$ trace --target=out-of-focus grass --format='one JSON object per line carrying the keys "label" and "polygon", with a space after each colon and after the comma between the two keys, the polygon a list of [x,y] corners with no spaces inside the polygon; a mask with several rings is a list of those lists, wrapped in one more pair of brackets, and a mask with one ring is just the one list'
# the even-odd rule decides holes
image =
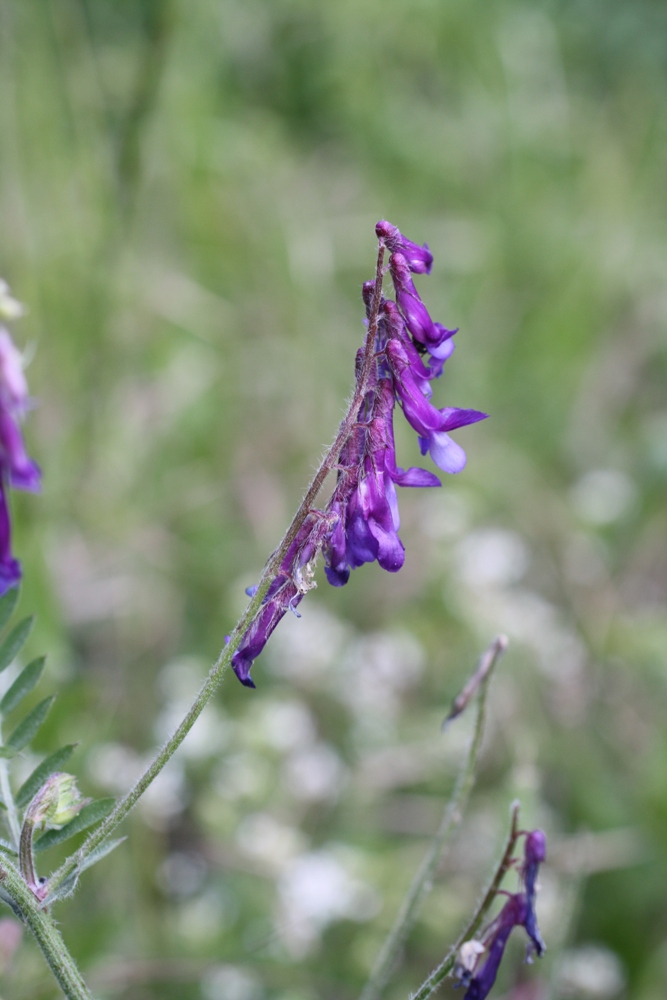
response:
{"label": "out-of-focus grass", "polygon": [[[171,724],[217,651],[339,419],[362,329],[359,287],[373,269],[375,219],[386,217],[435,252],[434,274],[418,283],[433,316],[462,330],[436,401],[485,409],[492,419],[457,436],[469,453],[469,468],[440,491],[401,494],[406,566],[396,577],[365,566],[342,592],[323,587],[304,604],[302,620],[285,622],[254,671],[260,690],[249,694],[231,678],[176,763],[131,823],[129,843],[87,876],[76,898],[58,909],[64,932],[101,996],[294,1000],[356,996],[450,786],[465,733],[437,734],[444,708],[494,630],[508,631],[513,644],[493,689],[489,740],[471,813],[413,938],[390,995],[404,998],[441,956],[469,910],[492,862],[512,796],[522,796],[526,823],[544,825],[554,846],[540,903],[551,955],[529,973],[510,958],[499,989],[531,975],[564,996],[569,975],[576,996],[657,999],[665,994],[667,759],[664,733],[667,427],[665,396],[666,228],[664,4],[582,2],[306,2],[15,0],[2,6],[0,133],[1,272],[31,310],[16,332],[36,353],[28,375],[40,404],[26,432],[44,471],[44,496],[16,498],[16,546],[27,571],[21,607],[40,616],[28,653],[49,650],[49,683],[61,692],[39,749],[79,739],[78,768],[85,791],[117,792]],[[25,944],[8,975],[7,997],[52,996],[35,952]],[[416,442],[396,421],[401,462],[417,462]]]}

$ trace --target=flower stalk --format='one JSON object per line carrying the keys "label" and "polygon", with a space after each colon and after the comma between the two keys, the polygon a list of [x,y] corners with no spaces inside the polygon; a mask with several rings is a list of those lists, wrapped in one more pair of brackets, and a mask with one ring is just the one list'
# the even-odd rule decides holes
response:
{"label": "flower stalk", "polygon": [[30,930],[35,938],[51,970],[67,1000],[93,1000],[93,996],[88,989],[53,920],[48,912],[41,908],[33,893],[21,875],[7,859],[3,858],[0,867],[0,891],[11,899],[13,909]]}

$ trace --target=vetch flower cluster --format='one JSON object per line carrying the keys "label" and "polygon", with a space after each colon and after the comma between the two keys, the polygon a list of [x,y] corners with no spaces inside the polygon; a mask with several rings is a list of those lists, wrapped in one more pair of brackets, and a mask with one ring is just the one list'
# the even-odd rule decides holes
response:
{"label": "vetch flower cluster", "polygon": [[[323,472],[337,470],[337,483],[324,509],[310,508],[280,563],[259,610],[232,657],[233,668],[243,684],[253,687],[249,669],[285,612],[293,610],[313,585],[313,563],[321,550],[328,582],[335,587],[347,584],[351,570],[376,560],[383,569],[396,573],[403,565],[406,553],[398,533],[400,526],[396,487],[438,487],[441,479],[427,469],[416,467],[404,469],[397,465],[393,421],[397,403],[411,427],[416,431],[422,456],[428,453],[435,464],[446,473],[458,473],[465,467],[466,454],[448,432],[486,418],[486,414],[473,409],[438,408],[431,402],[433,381],[442,375],[444,364],[453,352],[455,331],[433,321],[416,289],[411,274],[430,274],[433,258],[429,249],[406,239],[396,227],[383,220],[375,226],[379,244],[377,278],[364,284],[362,292],[367,314],[367,344],[356,355],[357,388],[352,409],[341,427],[346,429],[337,454],[329,453],[331,464]],[[385,247],[390,253],[388,269],[394,286],[395,300],[382,297],[382,264]]]}
{"label": "vetch flower cluster", "polygon": [[[31,405],[23,369],[23,360],[7,329],[0,322],[0,595],[18,583],[21,577],[20,563],[14,558],[11,549],[11,526],[8,501],[8,487],[34,492],[39,491],[41,483],[40,468],[27,456],[20,427],[21,422]],[[7,284],[0,280],[0,319],[10,320],[20,317],[23,312],[22,306],[9,293]]]}
{"label": "vetch flower cluster", "polygon": [[545,945],[538,928],[535,908],[538,868],[546,860],[546,839],[542,830],[525,833],[524,860],[520,870],[520,875],[525,891],[507,895],[507,900],[499,914],[487,927],[479,940],[466,941],[460,949],[455,974],[458,980],[457,985],[467,987],[463,1000],[485,1000],[494,985],[507,942],[514,928],[522,926],[529,938],[526,961],[532,961],[533,953],[540,957],[545,953]]}

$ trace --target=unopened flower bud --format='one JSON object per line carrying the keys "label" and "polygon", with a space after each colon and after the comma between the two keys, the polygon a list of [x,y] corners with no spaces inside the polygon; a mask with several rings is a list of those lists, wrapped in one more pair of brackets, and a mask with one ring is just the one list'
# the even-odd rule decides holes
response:
{"label": "unopened flower bud", "polygon": [[32,823],[33,829],[39,828],[48,829],[60,829],[73,820],[81,810],[90,800],[82,797],[76,785],[76,778],[72,775],[66,773],[58,772],[50,776],[34,797],[26,810],[25,821]]}

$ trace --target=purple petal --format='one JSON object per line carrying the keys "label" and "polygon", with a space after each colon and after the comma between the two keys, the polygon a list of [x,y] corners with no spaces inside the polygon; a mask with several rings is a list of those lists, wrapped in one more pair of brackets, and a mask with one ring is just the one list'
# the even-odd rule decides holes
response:
{"label": "purple petal", "polygon": [[13,487],[33,492],[39,491],[41,484],[41,475],[39,467],[30,459],[26,453],[22,435],[17,423],[7,410],[0,408],[0,450],[4,457],[4,462],[9,472],[9,480]]}
{"label": "purple petal", "polygon": [[466,464],[466,455],[463,449],[443,431],[432,433],[428,441],[428,449],[432,459],[443,471],[454,474],[462,471]]}
{"label": "purple petal", "polygon": [[390,572],[396,572],[402,568],[405,558],[405,552],[404,547],[395,530],[386,531],[377,521],[369,521],[369,527],[378,544],[377,561],[382,568]]}
{"label": "purple petal", "polygon": [[488,415],[480,411],[469,409],[446,408],[440,411],[443,419],[439,429],[448,431],[474,423],[488,418]]}
{"label": "purple petal", "polygon": [[407,470],[397,469],[389,474],[396,485],[403,487],[441,487],[441,482],[437,476],[429,471],[418,467],[411,467]]}

